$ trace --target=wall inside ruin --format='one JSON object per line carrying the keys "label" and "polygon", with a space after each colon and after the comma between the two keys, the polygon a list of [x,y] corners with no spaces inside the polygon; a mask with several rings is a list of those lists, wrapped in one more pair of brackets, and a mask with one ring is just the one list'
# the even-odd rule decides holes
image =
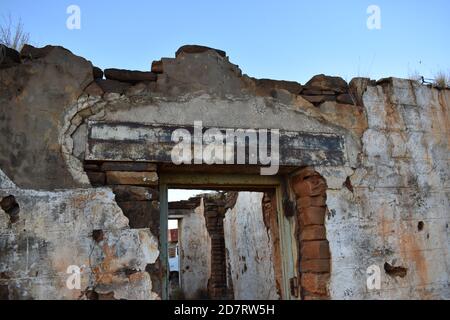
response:
{"label": "wall inside ruin", "polygon": [[206,227],[205,221],[203,200],[201,200],[200,206],[196,208],[189,213],[184,215],[179,224],[180,266],[181,287],[185,297],[188,299],[201,298],[207,294],[208,279],[210,278],[210,264],[211,240]]}
{"label": "wall inside ruin", "polygon": [[277,291],[275,279],[273,255],[273,241],[263,219],[262,202],[264,194],[255,192],[239,192],[235,206],[227,211],[224,221],[225,243],[228,255],[229,262],[228,267],[232,269],[228,272],[231,274],[234,294],[234,298],[238,300],[273,300],[279,298]]}

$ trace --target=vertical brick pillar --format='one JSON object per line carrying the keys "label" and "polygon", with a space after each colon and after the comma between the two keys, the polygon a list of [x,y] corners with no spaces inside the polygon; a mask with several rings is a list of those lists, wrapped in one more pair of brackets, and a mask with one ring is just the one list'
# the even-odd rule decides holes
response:
{"label": "vertical brick pillar", "polygon": [[208,284],[208,291],[211,299],[222,299],[227,297],[227,279],[226,258],[226,254],[224,234],[223,220],[225,216],[225,207],[217,204],[216,202],[205,198],[205,213],[206,227],[211,238],[211,275]]}
{"label": "vertical brick pillar", "polygon": [[326,193],[327,185],[325,179],[318,174],[313,168],[308,167],[301,170],[299,174],[292,178],[291,183],[292,188],[296,196],[297,204],[299,263],[300,286],[303,299],[325,299],[329,298],[328,286],[330,275],[331,265],[329,244],[326,238],[325,221],[325,215],[327,210],[326,203]]}

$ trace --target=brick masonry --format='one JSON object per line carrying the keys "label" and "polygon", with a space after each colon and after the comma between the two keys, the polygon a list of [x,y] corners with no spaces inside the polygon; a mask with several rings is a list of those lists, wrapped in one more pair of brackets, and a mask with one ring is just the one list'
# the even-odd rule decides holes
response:
{"label": "brick masonry", "polygon": [[301,170],[297,175],[292,178],[291,183],[292,188],[297,198],[297,215],[299,258],[299,268],[301,295],[302,299],[329,299],[328,285],[330,277],[331,265],[331,259],[329,243],[326,239],[325,220],[325,215],[327,211],[326,202],[326,195],[327,185],[325,179],[312,168],[308,167]]}
{"label": "brick masonry", "polygon": [[[179,127],[201,119],[206,127],[233,128],[279,128],[287,131],[334,135],[342,138],[342,161],[323,166],[309,163],[327,182],[326,200],[327,210],[323,209],[324,195],[319,178],[304,177],[297,179],[303,183],[297,187],[297,219],[304,224],[297,238],[300,250],[302,242],[318,242],[308,249],[312,256],[323,253],[323,240],[328,240],[332,259],[331,277],[326,295],[323,290],[324,276],[309,276],[305,274],[326,274],[326,259],[300,259],[299,269],[302,273],[304,298],[361,299],[450,299],[449,245],[449,112],[450,90],[423,85],[411,80],[392,78],[383,79],[353,78],[347,86],[342,79],[320,75],[303,85],[291,82],[253,79],[246,75],[224,55],[212,49],[195,47],[181,49],[175,58],[161,58],[150,74],[117,71],[107,79],[100,79],[101,73],[87,60],[61,47],[49,46],[40,49],[27,46],[19,60],[0,67],[2,130],[0,137],[0,198],[14,195],[20,208],[12,221],[9,211],[0,210],[0,247],[6,263],[0,264],[0,285],[7,298],[38,299],[58,298],[77,299],[81,293],[66,292],[64,284],[66,266],[75,263],[73,252],[78,252],[81,261],[88,257],[93,231],[102,229],[110,244],[120,238],[133,257],[145,248],[144,259],[122,259],[127,270],[115,270],[117,257],[111,257],[113,247],[96,245],[99,259],[113,282],[103,288],[99,295],[114,292],[114,298],[156,299],[150,287],[158,288],[159,269],[152,262],[159,253],[149,230],[129,229],[128,221],[115,202],[142,201],[157,201],[156,183],[141,185],[142,180],[128,181],[129,193],[117,188],[116,199],[108,189],[90,189],[107,184],[107,172],[147,172],[127,167],[101,168],[102,163],[85,164],[88,123],[99,121],[110,123],[168,124]],[[381,289],[369,291],[366,286],[366,269],[372,265],[381,266]],[[149,148],[138,143],[137,154],[124,153],[129,156],[125,161],[138,160]],[[390,268],[383,270],[385,264],[406,271],[403,277],[396,276]],[[35,239],[28,256],[22,239]],[[144,268],[147,263],[151,278],[144,272],[130,273],[129,269]],[[37,270],[29,270],[26,257],[31,257]],[[110,151],[111,160],[120,160]],[[148,188],[148,192],[134,187]]]}
{"label": "brick masonry", "polygon": [[224,233],[223,221],[226,212],[225,205],[225,201],[221,199],[208,199],[207,196],[204,200],[205,210],[204,212],[207,229],[211,239],[211,265],[210,269],[211,275],[208,284],[208,294],[211,299],[222,299],[228,296],[227,283],[227,274],[226,257]]}
{"label": "brick masonry", "polygon": [[[148,228],[155,237],[159,239],[160,229],[159,192],[157,167],[154,163],[122,162],[85,162],[84,168],[91,183],[94,187],[108,186],[112,188],[117,204],[129,221],[129,227],[132,229],[143,229]],[[151,276],[154,292],[161,296],[162,284],[164,269],[159,257],[154,265],[147,266],[147,271]]]}

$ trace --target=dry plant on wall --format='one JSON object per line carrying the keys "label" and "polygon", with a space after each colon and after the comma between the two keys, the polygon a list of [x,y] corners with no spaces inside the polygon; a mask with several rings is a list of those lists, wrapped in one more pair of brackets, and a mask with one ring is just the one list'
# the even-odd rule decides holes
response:
{"label": "dry plant on wall", "polygon": [[409,72],[408,77],[408,79],[416,82],[422,85],[423,77],[417,70],[413,70],[415,71]]}
{"label": "dry plant on wall", "polygon": [[20,51],[25,44],[29,41],[29,33],[25,32],[23,23],[20,18],[17,22],[14,22],[12,17],[13,16],[9,15],[3,18],[0,27],[0,43],[10,48]]}
{"label": "dry plant on wall", "polygon": [[436,87],[444,89],[445,88],[450,88],[450,71],[448,72],[440,71],[438,72],[437,72],[434,78],[434,83],[432,84]]}

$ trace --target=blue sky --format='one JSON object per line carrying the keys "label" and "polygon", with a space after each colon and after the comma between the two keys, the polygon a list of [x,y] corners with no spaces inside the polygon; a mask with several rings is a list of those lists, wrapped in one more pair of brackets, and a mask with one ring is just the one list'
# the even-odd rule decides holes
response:
{"label": "blue sky", "polygon": [[[374,79],[389,76],[406,77],[415,71],[431,78],[438,70],[449,71],[450,67],[449,58],[450,0],[394,0],[290,1],[276,0],[204,1],[200,0],[182,1],[109,1],[1,0],[0,14],[10,14],[15,18],[20,18],[31,35],[31,42],[35,45],[58,44],[90,60],[101,68],[113,67],[143,70],[149,70],[151,61],[164,57],[173,57],[177,48],[184,44],[201,44],[225,50],[233,63],[237,63],[246,74],[261,78],[294,80],[304,83],[315,74],[339,75],[348,80],[355,76],[369,76]],[[66,25],[67,15],[66,8],[73,3],[81,8],[81,30],[67,30]],[[381,8],[381,30],[370,30],[366,27],[367,7],[374,4]]]}

